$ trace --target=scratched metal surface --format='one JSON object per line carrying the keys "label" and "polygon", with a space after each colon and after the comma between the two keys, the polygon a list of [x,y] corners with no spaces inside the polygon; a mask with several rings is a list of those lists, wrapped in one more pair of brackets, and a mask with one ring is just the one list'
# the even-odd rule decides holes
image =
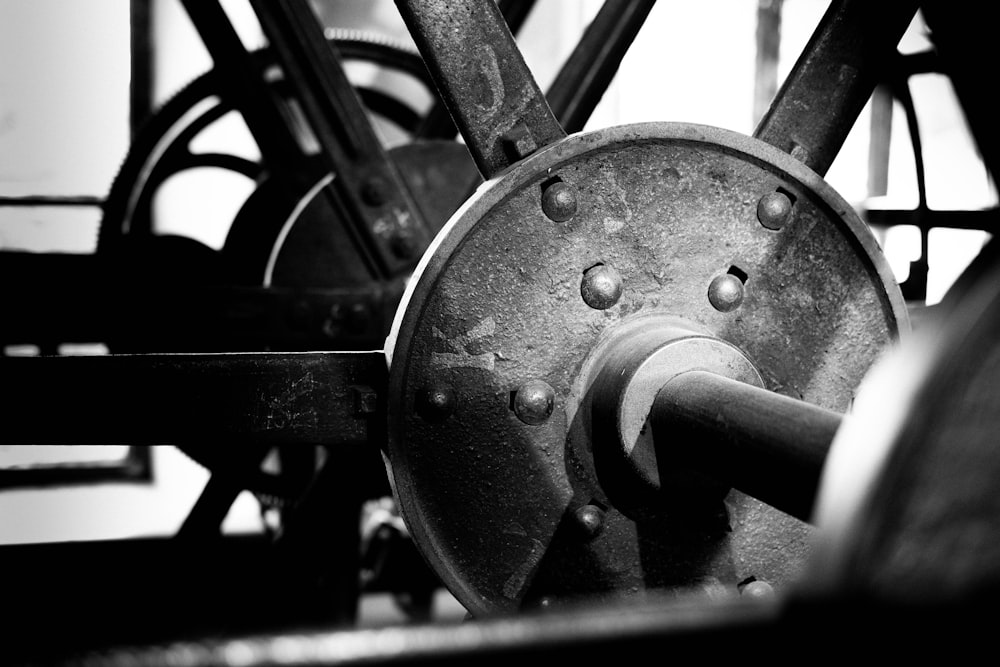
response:
{"label": "scratched metal surface", "polygon": [[[874,239],[848,205],[814,173],[776,149],[727,131],[692,125],[659,123],[623,127],[575,136],[546,148],[482,190],[448,225],[426,257],[394,327],[391,357],[388,459],[401,508],[418,544],[455,596],[475,614],[503,612],[581,595],[640,595],[647,590],[703,590],[712,595],[731,592],[748,576],[769,580],[777,588],[796,577],[808,549],[809,526],[734,492],[716,512],[693,520],[682,511],[664,513],[640,525],[614,510],[596,480],[588,442],[573,437],[573,406],[581,389],[575,385],[593,346],[617,326],[650,312],[682,317],[740,348],[756,363],[767,388],[840,411],[848,409],[855,388],[880,351],[908,326],[903,301]],[[533,378],[544,380],[556,390],[552,417],[538,426],[522,423],[510,409],[512,391]],[[622,274],[624,290],[616,305],[599,311],[582,302],[580,290],[582,272],[598,263],[614,266]],[[707,291],[712,278],[735,267],[746,276],[746,296],[740,308],[723,314],[709,305]],[[540,209],[541,188],[555,176],[575,189],[579,209],[569,221],[554,223]],[[758,199],[781,187],[796,199],[791,218],[780,232],[764,228],[755,215]],[[602,533],[589,541],[573,528],[573,509],[593,501],[608,506]],[[425,391],[444,387],[455,402],[435,418],[426,419]]]}
{"label": "scratched metal surface", "polygon": [[565,132],[557,121],[525,62],[496,3],[479,0],[397,0],[398,7],[438,89],[483,176],[491,178],[531,151],[565,136]]}
{"label": "scratched metal surface", "polygon": [[357,388],[367,387],[377,392],[386,385],[384,357],[380,352],[286,353],[161,354],[92,356],[0,357],[0,372],[6,380],[0,393],[0,416],[4,422],[4,444],[111,445],[182,445],[188,448],[244,447],[255,444],[300,446],[366,444],[381,432],[373,420],[381,418],[381,403],[374,411],[359,403]]}

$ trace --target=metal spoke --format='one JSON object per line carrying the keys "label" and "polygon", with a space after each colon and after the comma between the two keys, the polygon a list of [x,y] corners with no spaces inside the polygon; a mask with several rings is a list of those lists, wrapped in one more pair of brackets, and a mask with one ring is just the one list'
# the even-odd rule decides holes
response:
{"label": "metal spoke", "polygon": [[450,2],[443,0],[397,0],[397,6],[415,41],[482,175],[489,179],[539,148],[565,136],[565,132],[557,121],[525,62],[501,13],[493,0],[463,0]]}
{"label": "metal spoke", "polygon": [[418,258],[411,252],[400,252],[404,247],[425,247],[430,239],[430,232],[424,223],[420,212],[379,140],[358,97],[344,71],[335,47],[326,39],[323,29],[311,7],[303,0],[251,0],[288,84],[292,89],[315,136],[327,166],[337,177],[331,186],[337,195],[335,204],[344,208],[344,219],[350,222],[349,230],[359,251],[370,258],[375,277],[389,278],[414,265]]}
{"label": "metal spoke", "polygon": [[821,175],[826,173],[875,87],[884,77],[891,64],[899,40],[915,15],[918,3],[912,0],[893,2],[872,2],[868,0],[837,0],[831,4],[801,55],[754,132],[754,136],[792,155]]}
{"label": "metal spoke", "polygon": [[572,133],[582,130],[616,73],[621,62],[654,5],[656,0],[607,0],[589,26],[547,92],[547,99],[553,112],[567,132]]}

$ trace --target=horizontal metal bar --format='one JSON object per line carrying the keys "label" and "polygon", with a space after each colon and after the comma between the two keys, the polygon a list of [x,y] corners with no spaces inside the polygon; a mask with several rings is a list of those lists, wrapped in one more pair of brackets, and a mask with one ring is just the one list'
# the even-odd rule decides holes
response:
{"label": "horizontal metal bar", "polygon": [[104,199],[96,196],[80,195],[56,195],[52,196],[42,195],[28,195],[26,196],[0,196],[0,207],[43,207],[47,206],[64,207],[103,207]]}
{"label": "horizontal metal bar", "polygon": [[838,413],[713,373],[702,371],[688,371],[669,380],[659,392],[653,406],[651,418],[658,460],[692,469],[732,486],[802,520],[809,521],[827,452],[843,417]]}
{"label": "horizontal metal bar", "polygon": [[924,230],[940,228],[992,231],[996,229],[1000,220],[1000,209],[995,208],[980,210],[880,209],[874,208],[862,211],[862,216],[870,225],[885,226],[894,226],[909,225]]}
{"label": "horizontal metal bar", "polygon": [[361,349],[380,348],[404,288],[403,279],[356,288],[307,289],[224,285],[147,284],[122,279],[142,273],[137,267],[116,267],[92,255],[48,254],[0,252],[0,344],[57,345],[63,343],[108,343],[114,352],[142,352]]}
{"label": "horizontal metal bar", "polygon": [[276,445],[336,445],[377,441],[387,370],[383,352],[172,354],[153,354],[65,357],[0,357],[0,440],[6,445],[141,445],[238,446],[253,443]]}

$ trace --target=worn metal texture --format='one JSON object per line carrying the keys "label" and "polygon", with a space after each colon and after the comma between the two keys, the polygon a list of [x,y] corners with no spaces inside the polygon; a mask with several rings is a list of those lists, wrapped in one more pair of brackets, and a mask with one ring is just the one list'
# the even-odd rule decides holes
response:
{"label": "worn metal texture", "polygon": [[891,2],[871,2],[867,0],[837,0],[831,3],[805,48],[754,131],[754,136],[792,155],[821,175],[826,173],[877,84],[886,80],[899,40],[915,15],[919,3],[914,0],[895,0]]}
{"label": "worn metal texture", "polygon": [[359,387],[379,391],[386,383],[385,358],[378,352],[317,353],[152,354],[68,357],[0,357],[0,373],[4,378],[0,407],[5,445],[183,445],[190,448],[261,444],[303,446],[378,443],[383,402],[374,411],[359,403]]}
{"label": "worn metal texture", "polygon": [[492,0],[397,0],[397,5],[459,130],[484,178],[489,179],[527,155],[565,135],[527,66],[499,9]]}
{"label": "worn metal texture", "polygon": [[[409,287],[386,348],[391,361],[388,460],[403,515],[422,551],[457,598],[474,614],[504,612],[579,596],[639,596],[649,590],[700,590],[725,596],[751,575],[780,586],[797,576],[807,551],[808,525],[735,492],[710,516],[687,517],[682,510],[639,524],[623,516],[608,501],[596,478],[588,440],[574,436],[574,407],[588,390],[576,384],[591,349],[630,319],[652,313],[682,317],[742,350],[757,366],[766,388],[840,412],[848,409],[856,386],[875,358],[909,325],[904,303],[874,238],[849,206],[813,172],[773,147],[718,128],[655,122],[576,135],[539,152],[478,192],[438,237]],[[554,389],[554,407],[549,419],[528,425],[511,410],[518,386],[540,379]],[[589,306],[580,292],[588,271],[599,265],[614,267],[622,281],[621,296],[609,307]],[[542,190],[556,179],[574,188],[578,205],[574,216],[556,223],[541,210]],[[722,313],[708,302],[709,284],[722,273],[737,276],[746,288],[740,308]],[[779,190],[794,203],[779,232],[764,226],[758,216],[758,200]],[[605,508],[602,531],[579,530],[576,510],[587,504]]]}

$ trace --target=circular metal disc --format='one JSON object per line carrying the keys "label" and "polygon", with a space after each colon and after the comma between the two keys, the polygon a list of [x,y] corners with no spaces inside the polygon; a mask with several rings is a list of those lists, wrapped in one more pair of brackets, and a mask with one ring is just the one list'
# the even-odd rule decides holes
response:
{"label": "circular metal disc", "polygon": [[[594,346],[634,319],[656,313],[679,318],[741,349],[755,364],[766,387],[834,410],[848,410],[855,388],[883,348],[908,326],[904,302],[873,237],[849,206],[820,177],[784,153],[742,135],[702,126],[653,122],[576,135],[542,149],[481,188],[448,223],[425,256],[408,289],[386,348],[390,359],[390,428],[386,459],[403,516],[418,546],[453,594],[474,614],[494,613],[581,596],[615,596],[691,589],[724,594],[753,577],[780,587],[798,576],[808,551],[810,527],[734,491],[717,508],[667,507],[638,522],[627,518],[608,501],[596,478],[590,446],[573,421],[589,387],[579,381]],[[517,389],[541,380],[553,389],[552,413],[540,423],[524,423],[513,410]],[[622,291],[588,306],[584,273],[598,265],[613,267]],[[744,284],[740,300],[717,309],[709,298],[711,284],[723,274]],[[560,181],[559,215],[546,215],[544,191]],[[568,184],[577,206],[566,206]]]}

